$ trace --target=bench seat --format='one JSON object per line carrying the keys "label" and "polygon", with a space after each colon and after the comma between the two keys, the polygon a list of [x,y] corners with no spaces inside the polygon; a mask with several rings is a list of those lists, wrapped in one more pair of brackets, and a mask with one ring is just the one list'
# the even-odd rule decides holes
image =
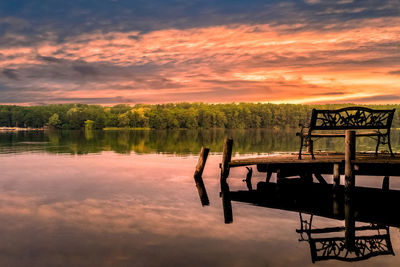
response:
{"label": "bench seat", "polygon": [[[329,133],[325,134],[321,133],[314,133],[309,136],[313,137],[317,137],[315,138],[322,137],[320,138],[327,137],[345,137],[345,133]],[[356,136],[361,137],[366,137],[377,136],[382,135],[378,132],[364,132],[360,133],[356,133]],[[308,134],[303,134],[303,136],[308,136]]]}

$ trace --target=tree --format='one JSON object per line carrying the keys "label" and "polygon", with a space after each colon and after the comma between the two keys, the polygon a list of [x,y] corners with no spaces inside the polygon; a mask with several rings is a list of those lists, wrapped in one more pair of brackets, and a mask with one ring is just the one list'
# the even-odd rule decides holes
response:
{"label": "tree", "polygon": [[93,130],[94,126],[94,121],[90,120],[86,120],[84,123],[85,127],[85,131],[89,131]]}
{"label": "tree", "polygon": [[50,126],[56,128],[60,128],[61,124],[61,120],[59,119],[59,115],[56,113],[55,113],[49,118],[48,122],[48,126]]}
{"label": "tree", "polygon": [[124,113],[119,115],[118,118],[118,126],[121,127],[129,127],[130,120],[129,115],[130,111],[128,111]]}
{"label": "tree", "polygon": [[[146,127],[156,129],[164,129],[181,128],[188,129],[201,128],[205,129],[214,128],[254,128],[297,127],[299,121],[303,123],[309,121],[312,109],[337,109],[355,104],[336,104],[314,105],[246,103],[214,104],[192,103],[170,103],[157,105],[138,104],[133,106],[125,105],[118,105],[111,107],[105,107],[98,105],[74,104],[56,104],[44,106],[33,106],[27,107],[7,105],[0,105],[0,126],[10,127],[14,126],[23,127],[42,127],[46,125],[57,128],[68,129],[80,129],[86,126],[85,121],[93,121],[93,129],[101,129],[108,127]],[[375,109],[400,109],[400,105],[367,105]],[[400,127],[400,112],[396,111],[392,124],[393,128]]]}
{"label": "tree", "polygon": [[69,124],[72,129],[81,129],[84,125],[85,119],[86,121],[86,116],[87,116],[84,111],[84,107],[73,107],[67,111],[67,120]]}

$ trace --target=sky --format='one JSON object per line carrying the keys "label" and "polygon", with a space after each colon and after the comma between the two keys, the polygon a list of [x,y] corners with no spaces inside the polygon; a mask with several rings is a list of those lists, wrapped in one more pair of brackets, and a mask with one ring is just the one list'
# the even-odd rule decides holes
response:
{"label": "sky", "polygon": [[400,0],[300,0],[296,1],[190,0],[6,0],[0,2],[0,104],[37,105],[56,103],[80,103],[110,105],[121,104],[185,102],[227,103],[236,102],[303,103],[332,103],[389,104],[400,103]]}

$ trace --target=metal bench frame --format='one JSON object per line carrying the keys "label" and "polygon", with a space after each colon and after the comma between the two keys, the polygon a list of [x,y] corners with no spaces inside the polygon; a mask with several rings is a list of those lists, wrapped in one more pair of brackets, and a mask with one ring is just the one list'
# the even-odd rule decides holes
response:
{"label": "metal bench frame", "polygon": [[313,148],[313,141],[325,137],[345,137],[345,133],[315,133],[315,131],[332,130],[347,130],[351,129],[358,130],[376,130],[372,132],[362,132],[356,133],[356,136],[364,136],[373,138],[377,140],[375,155],[378,156],[378,149],[380,144],[387,144],[392,158],[394,156],[390,141],[390,131],[395,109],[389,110],[376,110],[364,107],[348,107],[336,110],[321,110],[313,109],[310,122],[308,125],[300,124],[301,130],[296,135],[300,137],[300,142],[299,159],[301,159],[302,151],[302,147],[307,147],[312,155],[312,159],[315,159]]}

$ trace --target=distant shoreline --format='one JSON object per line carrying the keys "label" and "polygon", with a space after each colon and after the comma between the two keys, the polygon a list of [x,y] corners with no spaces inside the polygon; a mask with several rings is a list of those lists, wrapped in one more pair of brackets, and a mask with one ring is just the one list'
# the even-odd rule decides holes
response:
{"label": "distant shoreline", "polygon": [[46,129],[42,127],[43,128],[34,128],[26,127],[28,128],[18,127],[0,127],[0,131],[42,131]]}
{"label": "distant shoreline", "polygon": [[[17,131],[41,131],[48,130],[51,128],[47,127],[36,128],[28,127],[0,127],[0,132],[3,131],[3,132],[8,131],[16,132]],[[119,130],[152,130],[151,128],[145,127],[106,127],[102,129],[95,129],[98,130],[108,131]]]}
{"label": "distant shoreline", "polygon": [[25,128],[21,127],[0,127],[0,131],[4,132],[13,131],[11,132],[26,131],[43,131],[46,129],[42,127],[43,128],[33,128],[29,127]]}
{"label": "distant shoreline", "polygon": [[106,127],[101,130],[106,131],[123,130],[152,130],[152,128],[146,127]]}

